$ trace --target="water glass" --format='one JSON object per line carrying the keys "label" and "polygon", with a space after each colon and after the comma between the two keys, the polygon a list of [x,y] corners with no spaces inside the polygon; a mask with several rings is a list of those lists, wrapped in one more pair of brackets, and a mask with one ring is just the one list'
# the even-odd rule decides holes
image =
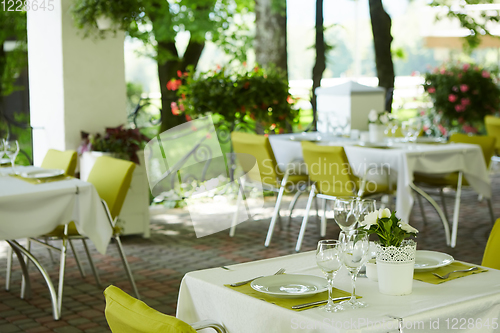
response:
{"label": "water glass", "polygon": [[362,230],[352,230],[348,231],[341,231],[339,236],[340,244],[340,254],[341,262],[348,270],[352,280],[352,291],[350,299],[339,304],[345,309],[352,308],[352,309],[365,307],[367,305],[360,301],[356,300],[355,291],[356,278],[360,269],[370,258],[370,246],[367,232]]}
{"label": "water glass", "polygon": [[337,198],[333,205],[334,214],[334,218],[337,224],[343,231],[347,230],[351,230],[355,228],[355,225],[357,221],[355,214],[354,208],[354,204],[356,201],[356,199],[343,199]]}
{"label": "water glass", "polygon": [[10,159],[12,168],[12,172],[15,173],[15,160],[19,152],[19,144],[17,140],[11,140],[9,141],[4,139],[3,141],[4,145],[4,151],[8,158]]}
{"label": "water glass", "polygon": [[358,199],[360,200],[356,200],[354,210],[355,215],[357,223],[364,221],[365,217],[370,213],[374,212],[376,209],[376,200],[370,199]]}
{"label": "water glass", "polygon": [[322,240],[318,242],[316,254],[316,262],[319,268],[322,270],[326,277],[328,282],[328,303],[320,308],[328,312],[336,312],[343,309],[341,307],[333,303],[332,297],[333,281],[337,272],[340,268],[341,264],[339,256],[339,252],[340,248],[339,241],[335,240]]}

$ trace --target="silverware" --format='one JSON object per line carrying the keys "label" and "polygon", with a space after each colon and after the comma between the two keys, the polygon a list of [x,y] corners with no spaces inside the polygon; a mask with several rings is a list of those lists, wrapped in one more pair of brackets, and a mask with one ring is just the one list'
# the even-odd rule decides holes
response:
{"label": "silverware", "polygon": [[[319,301],[302,304],[298,305],[292,306],[292,309],[300,309],[311,306],[323,304],[328,302],[328,300],[321,300],[323,301]],[[340,297],[334,298],[331,300],[336,301],[345,300],[350,299],[351,296],[343,296],[345,297]]]}
{"label": "silverware", "polygon": [[[247,280],[231,284],[229,285],[232,287],[236,287],[244,285],[258,278],[262,277],[264,276],[260,276]],[[279,275],[284,273],[286,269],[282,268],[278,270],[274,275]]]}
{"label": "silverware", "polygon": [[432,273],[432,274],[440,279],[446,279],[451,275],[449,274],[460,272],[469,272],[474,271],[480,269],[477,267],[471,267],[471,268],[464,270],[456,270],[448,273],[443,276],[440,275],[436,273]]}

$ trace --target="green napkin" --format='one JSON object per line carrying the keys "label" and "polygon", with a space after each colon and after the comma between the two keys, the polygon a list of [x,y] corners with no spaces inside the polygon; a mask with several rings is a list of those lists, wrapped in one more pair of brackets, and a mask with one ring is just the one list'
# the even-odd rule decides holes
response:
{"label": "green napkin", "polygon": [[[252,288],[248,282],[247,284],[237,287],[232,287],[228,284],[224,286],[244,294],[279,306],[288,309],[295,311],[300,311],[312,308],[318,306],[324,305],[325,304],[315,305],[300,309],[292,309],[292,306],[313,302],[324,300],[328,299],[328,290],[308,297],[302,298],[280,298],[271,296],[257,291]],[[344,291],[339,289],[333,288],[332,294],[332,298],[350,296],[350,293]]]}
{"label": "green napkin", "polygon": [[441,267],[431,271],[421,272],[414,272],[414,279],[424,282],[434,284],[439,284],[455,279],[470,275],[484,272],[489,271],[478,266],[479,269],[474,271],[468,272],[453,273],[446,279],[441,279],[433,275],[432,272],[443,276],[448,273],[457,270],[463,270],[468,269],[472,267],[476,267],[476,265],[466,264],[459,262],[454,262],[446,266]]}
{"label": "green napkin", "polygon": [[24,181],[34,185],[64,180],[73,179],[73,177],[64,175],[62,175],[55,177],[45,178],[41,179],[33,178],[26,178],[19,175],[16,175],[10,174],[10,176]]}

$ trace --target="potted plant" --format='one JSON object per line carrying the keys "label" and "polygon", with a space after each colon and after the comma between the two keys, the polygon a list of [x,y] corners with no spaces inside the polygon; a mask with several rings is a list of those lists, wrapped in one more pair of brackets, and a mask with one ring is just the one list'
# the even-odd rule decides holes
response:
{"label": "potted plant", "polygon": [[361,223],[360,229],[367,230],[368,234],[375,234],[378,236],[376,261],[379,291],[384,294],[391,295],[403,295],[410,294],[412,290],[413,275],[416,250],[416,241],[407,238],[416,237],[418,230],[397,218],[394,211],[391,215],[390,209],[386,209],[377,210],[367,215]]}
{"label": "potted plant", "polygon": [[84,30],[86,35],[90,34],[98,29],[101,30],[101,37],[104,30],[126,30],[132,22],[141,20],[140,12],[140,4],[138,0],[122,0],[118,1],[96,0],[76,0],[73,5],[71,10],[77,27]]}
{"label": "potted plant", "polygon": [[448,63],[436,68],[431,72],[426,73],[423,87],[433,102],[433,107],[431,119],[437,120],[438,133],[460,132],[471,133],[485,133],[484,124],[484,116],[497,113],[500,108],[500,89],[498,85],[498,70],[489,70],[481,66],[467,63]]}
{"label": "potted plant", "polygon": [[187,73],[178,72],[179,79],[171,80],[167,85],[167,89],[177,91],[179,101],[172,103],[172,111],[175,115],[184,113],[188,119],[204,116],[209,114],[218,116],[220,123],[231,124],[230,128],[236,126],[243,126],[252,127],[259,132],[268,133],[282,133],[293,124],[298,122],[298,110],[293,107],[295,102],[290,96],[288,84],[285,74],[277,69],[265,69],[256,67],[249,71],[235,72],[219,67],[214,70],[195,75],[192,68]]}
{"label": "potted plant", "polygon": [[371,142],[379,142],[384,140],[385,136],[384,132],[390,120],[390,116],[389,112],[385,111],[381,112],[377,112],[377,111],[373,109],[368,113],[369,133],[369,137]]}

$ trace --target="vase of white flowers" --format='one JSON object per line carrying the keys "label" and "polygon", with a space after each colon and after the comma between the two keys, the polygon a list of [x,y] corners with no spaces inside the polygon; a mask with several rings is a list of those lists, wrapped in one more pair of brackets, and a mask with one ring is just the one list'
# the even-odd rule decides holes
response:
{"label": "vase of white flowers", "polygon": [[378,112],[372,109],[368,114],[369,132],[369,137],[371,142],[382,142],[385,138],[385,132],[388,123],[390,119],[390,114],[386,111],[382,112]]}
{"label": "vase of white flowers", "polygon": [[376,261],[379,291],[384,294],[397,296],[410,294],[412,290],[414,265],[416,252],[416,242],[408,238],[417,236],[418,230],[408,224],[403,222],[395,216],[395,212],[391,213],[389,209],[385,208],[368,214],[361,223],[361,228],[368,230],[368,234],[376,234],[378,237]]}

